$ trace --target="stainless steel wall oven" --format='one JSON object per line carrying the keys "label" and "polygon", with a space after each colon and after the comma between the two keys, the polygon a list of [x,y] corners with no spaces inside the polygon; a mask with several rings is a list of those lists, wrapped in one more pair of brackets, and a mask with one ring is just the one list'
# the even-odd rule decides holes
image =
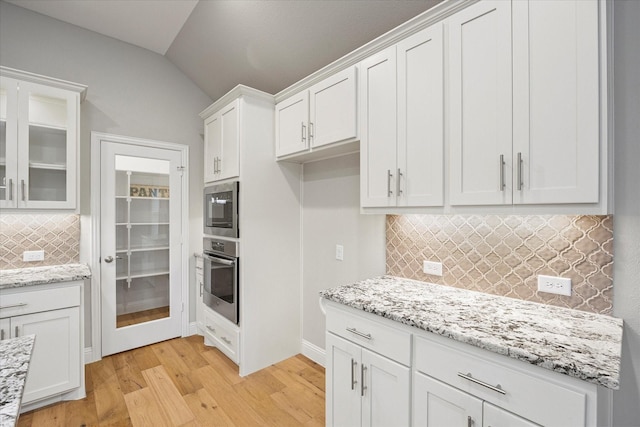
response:
{"label": "stainless steel wall oven", "polygon": [[239,273],[238,242],[227,241],[210,238],[203,238],[204,282],[203,302],[209,307],[235,324],[239,324]]}
{"label": "stainless steel wall oven", "polygon": [[239,182],[236,181],[228,183],[220,184],[204,187],[203,219],[204,221],[204,234],[215,236],[222,236],[235,238],[239,238],[238,206]]}

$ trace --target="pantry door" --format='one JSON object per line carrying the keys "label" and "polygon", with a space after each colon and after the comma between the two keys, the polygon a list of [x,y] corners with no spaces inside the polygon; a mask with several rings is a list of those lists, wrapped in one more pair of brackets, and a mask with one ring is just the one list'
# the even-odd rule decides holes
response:
{"label": "pantry door", "polygon": [[101,230],[100,273],[102,328],[102,356],[119,352],[180,336],[182,329],[182,246],[181,242],[182,204],[182,156],[180,151],[130,144],[101,141]]}

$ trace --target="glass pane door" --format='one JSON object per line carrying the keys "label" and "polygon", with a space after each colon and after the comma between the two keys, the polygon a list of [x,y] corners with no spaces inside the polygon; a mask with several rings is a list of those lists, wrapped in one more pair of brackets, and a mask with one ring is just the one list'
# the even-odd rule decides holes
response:
{"label": "glass pane door", "polygon": [[101,220],[101,269],[100,280],[102,307],[102,355],[104,356],[180,336],[182,329],[182,251],[181,236],[182,218],[181,155],[179,151],[105,141],[101,141]]}
{"label": "glass pane door", "polygon": [[116,327],[119,328],[170,316],[169,295],[169,277],[170,273],[169,242],[170,221],[169,200],[169,161],[117,155],[115,159],[116,197],[116,298],[117,306]]}

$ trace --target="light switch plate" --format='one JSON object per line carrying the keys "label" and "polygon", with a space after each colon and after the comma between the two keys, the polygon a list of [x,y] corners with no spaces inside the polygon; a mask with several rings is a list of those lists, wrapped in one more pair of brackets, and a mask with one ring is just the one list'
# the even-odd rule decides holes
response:
{"label": "light switch plate", "polygon": [[23,261],[26,262],[40,261],[44,260],[44,250],[38,250],[34,251],[24,251],[23,254]]}
{"label": "light switch plate", "polygon": [[344,249],[343,245],[336,244],[336,256],[335,254],[336,260],[338,260],[343,261],[344,257]]}

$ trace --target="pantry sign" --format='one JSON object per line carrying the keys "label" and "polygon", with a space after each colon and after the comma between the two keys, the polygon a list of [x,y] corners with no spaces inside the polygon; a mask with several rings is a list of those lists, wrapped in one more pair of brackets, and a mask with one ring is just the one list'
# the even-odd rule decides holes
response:
{"label": "pantry sign", "polygon": [[130,197],[135,197],[158,198],[169,198],[169,187],[165,186],[151,186],[147,185],[131,184],[130,187]]}

